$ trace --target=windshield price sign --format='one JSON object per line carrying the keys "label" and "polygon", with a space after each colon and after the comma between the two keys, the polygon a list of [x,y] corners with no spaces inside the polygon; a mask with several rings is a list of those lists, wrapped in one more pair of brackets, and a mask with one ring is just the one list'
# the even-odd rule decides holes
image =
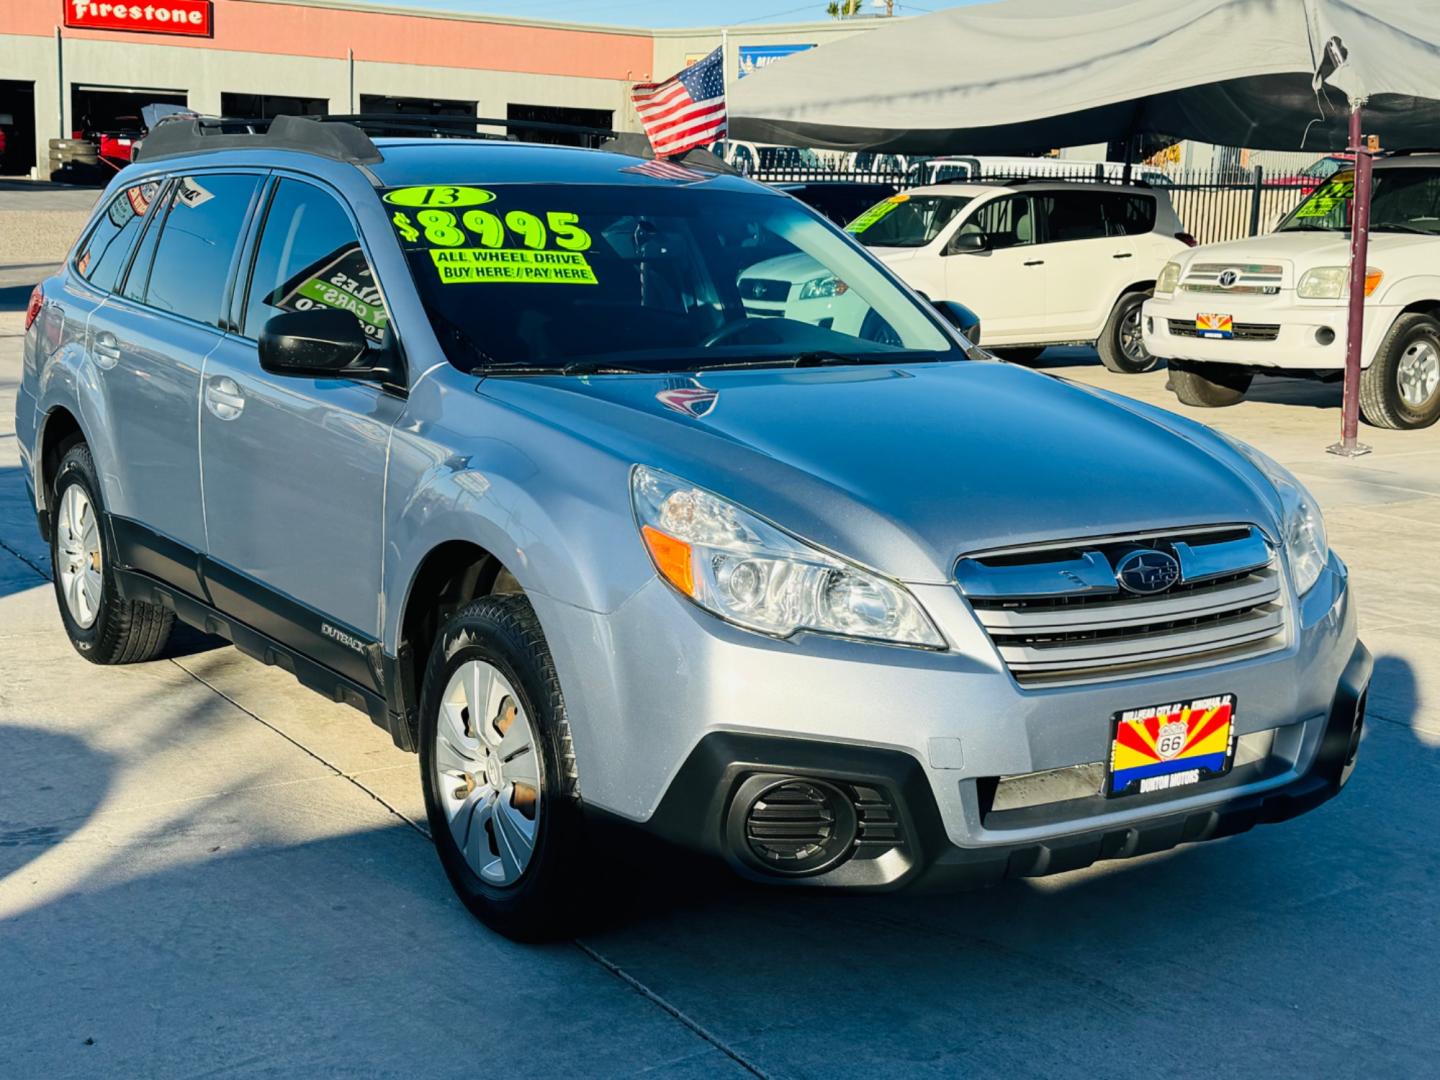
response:
{"label": "windshield price sign", "polygon": [[1337,207],[1348,201],[1353,197],[1355,182],[1353,174],[1346,174],[1331,179],[1314,193],[1311,197],[1296,213],[1296,218],[1327,218]]}
{"label": "windshield price sign", "polygon": [[895,195],[872,207],[853,220],[845,227],[845,231],[854,234],[862,233],[894,210],[909,198],[904,195]]}
{"label": "windshield price sign", "polygon": [[598,284],[586,255],[593,241],[575,213],[553,210],[540,212],[518,209],[478,209],[495,202],[495,194],[481,188],[461,186],[423,186],[388,191],[383,200],[392,207],[391,222],[405,247],[426,250],[442,284],[464,284],[494,282],[569,284]]}

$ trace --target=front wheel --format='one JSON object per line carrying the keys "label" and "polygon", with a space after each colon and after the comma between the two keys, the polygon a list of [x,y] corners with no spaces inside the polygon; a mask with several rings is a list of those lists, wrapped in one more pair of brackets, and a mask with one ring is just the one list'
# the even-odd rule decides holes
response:
{"label": "front wheel", "polygon": [[1207,364],[1192,366],[1171,360],[1170,365],[1170,385],[1180,402],[1190,406],[1211,408],[1232,406],[1244,399],[1253,379],[1253,372],[1225,364]]}
{"label": "front wheel", "polygon": [[572,884],[581,849],[578,784],[566,713],[553,662],[533,609],[523,596],[482,598],[460,610],[444,625],[432,651],[423,683],[420,734],[420,762],[430,831],[443,867],[460,900],[487,925],[517,940],[547,940],[572,933],[576,906]]}
{"label": "front wheel", "polygon": [[1142,292],[1125,293],[1116,304],[1097,343],[1097,351],[1104,367],[1114,372],[1128,374],[1142,373],[1154,369],[1159,360],[1149,353],[1144,343],[1141,328],[1142,308],[1145,301],[1152,295],[1150,289]]}
{"label": "front wheel", "polygon": [[1413,429],[1431,426],[1440,418],[1440,321],[1427,314],[1411,313],[1398,318],[1380,346],[1372,363],[1362,374],[1360,386],[1360,408],[1367,422],[1378,427],[1397,429]]}

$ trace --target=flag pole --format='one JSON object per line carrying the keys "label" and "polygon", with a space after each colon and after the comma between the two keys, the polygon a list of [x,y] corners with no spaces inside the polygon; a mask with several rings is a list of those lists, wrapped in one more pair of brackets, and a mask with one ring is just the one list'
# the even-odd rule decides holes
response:
{"label": "flag pole", "polygon": [[1349,288],[1348,331],[1342,402],[1342,429],[1340,442],[1327,446],[1327,452],[1344,457],[1356,457],[1371,453],[1372,447],[1358,442],[1359,402],[1364,324],[1365,287],[1367,274],[1373,168],[1373,162],[1362,135],[1362,102],[1352,100],[1349,122],[1349,149],[1355,156],[1355,185],[1352,198],[1351,221],[1351,258]]}

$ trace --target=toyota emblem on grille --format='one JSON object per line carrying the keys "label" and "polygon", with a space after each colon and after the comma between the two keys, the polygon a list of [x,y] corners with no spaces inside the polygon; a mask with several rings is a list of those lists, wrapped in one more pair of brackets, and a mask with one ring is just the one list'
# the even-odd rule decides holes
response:
{"label": "toyota emblem on grille", "polygon": [[1225,269],[1218,275],[1217,284],[1223,288],[1230,288],[1234,286],[1239,279],[1240,273],[1237,269]]}
{"label": "toyota emblem on grille", "polygon": [[1179,563],[1174,557],[1164,552],[1152,549],[1138,549],[1130,552],[1120,559],[1115,568],[1115,576],[1118,584],[1128,592],[1144,595],[1160,593],[1170,588],[1179,580],[1181,575]]}

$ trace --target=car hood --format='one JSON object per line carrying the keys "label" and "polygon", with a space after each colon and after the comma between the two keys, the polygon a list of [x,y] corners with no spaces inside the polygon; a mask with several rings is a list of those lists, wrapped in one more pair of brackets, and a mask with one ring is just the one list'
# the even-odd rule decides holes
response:
{"label": "car hood", "polygon": [[[1298,272],[1318,266],[1349,265],[1349,232],[1327,232],[1296,230],[1276,232],[1264,236],[1207,245],[1191,250],[1189,262],[1208,263],[1234,262],[1238,264],[1270,262],[1284,260],[1291,262]],[[1402,233],[1372,232],[1370,238],[1371,261],[1386,252],[1402,250],[1419,245],[1434,245],[1434,238]]]}
{"label": "car hood", "polygon": [[1253,469],[1234,450],[1197,424],[1011,365],[984,361],[904,366],[727,371],[686,375],[484,380],[479,391],[543,420],[567,436],[605,445],[629,461],[666,469],[746,506],[805,538],[909,581],[946,581],[961,554],[1015,545],[1221,523],[1253,522],[1269,528],[1273,519]]}
{"label": "car hood", "polygon": [[741,274],[740,280],[762,279],[795,282],[806,280],[826,272],[821,264],[813,257],[802,252],[797,252],[772,258],[752,265]]}

